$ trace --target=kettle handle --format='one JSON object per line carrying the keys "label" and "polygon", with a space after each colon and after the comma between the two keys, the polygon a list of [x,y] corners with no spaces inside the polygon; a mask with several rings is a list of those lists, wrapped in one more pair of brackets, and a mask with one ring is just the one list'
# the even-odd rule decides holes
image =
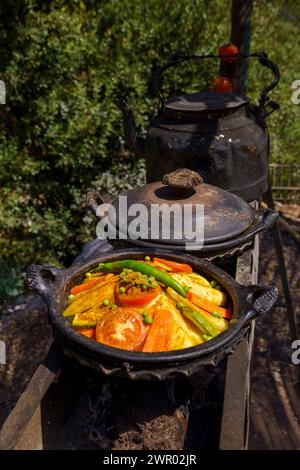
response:
{"label": "kettle handle", "polygon": [[223,55],[221,56],[216,54],[198,55],[189,55],[187,56],[175,55],[173,60],[164,65],[158,69],[154,77],[153,83],[153,87],[158,99],[157,107],[159,112],[164,108],[165,100],[161,91],[161,78],[163,73],[170,68],[190,60],[199,60],[233,58],[243,59],[250,58],[258,58],[260,64],[268,68],[273,72],[274,78],[271,84],[265,87],[260,94],[259,104],[262,108],[268,103],[274,110],[279,108],[278,104],[270,100],[268,93],[276,87],[280,79],[280,74],[278,66],[268,58],[267,52],[263,51],[246,54],[237,54]]}

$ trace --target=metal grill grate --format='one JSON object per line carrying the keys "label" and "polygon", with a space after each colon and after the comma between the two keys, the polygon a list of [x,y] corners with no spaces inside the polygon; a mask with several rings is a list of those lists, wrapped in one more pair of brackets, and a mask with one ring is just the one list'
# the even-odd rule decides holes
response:
{"label": "metal grill grate", "polygon": [[300,165],[294,164],[288,164],[272,163],[269,165],[270,171],[270,179],[274,197],[276,201],[287,203],[292,203],[296,204],[300,203]]}

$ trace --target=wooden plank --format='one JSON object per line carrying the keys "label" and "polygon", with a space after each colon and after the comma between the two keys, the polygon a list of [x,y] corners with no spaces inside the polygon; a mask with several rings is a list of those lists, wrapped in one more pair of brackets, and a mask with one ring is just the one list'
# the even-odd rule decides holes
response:
{"label": "wooden plank", "polygon": [[[246,449],[248,444],[249,422],[249,405],[250,383],[250,369],[252,350],[254,335],[254,322],[252,322],[251,330],[247,336],[240,343],[237,347],[233,355],[228,358],[227,364],[223,410],[219,448],[225,450],[237,449],[242,450]],[[246,252],[237,259],[236,280],[240,283],[246,285],[257,283],[258,273],[259,247],[258,235],[255,240],[253,249]]]}
{"label": "wooden plank", "polygon": [[27,387],[19,399],[15,407],[10,414],[0,430],[0,450],[10,450],[15,448],[19,443],[24,432],[32,425],[31,420],[33,420],[36,426],[38,420],[39,412],[41,401],[56,377],[63,360],[63,355],[58,343],[53,343],[43,364],[37,369]]}
{"label": "wooden plank", "polygon": [[29,421],[23,433],[16,444],[13,448],[13,450],[43,450],[43,441],[42,422],[41,409],[40,404],[36,409],[32,417]]}

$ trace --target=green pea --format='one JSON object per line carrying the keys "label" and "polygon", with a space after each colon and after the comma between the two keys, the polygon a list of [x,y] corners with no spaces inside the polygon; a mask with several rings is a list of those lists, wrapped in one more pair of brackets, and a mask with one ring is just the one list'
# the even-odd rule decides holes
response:
{"label": "green pea", "polygon": [[153,317],[146,313],[144,315],[143,313],[143,318],[145,323],[150,324],[153,322]]}
{"label": "green pea", "polygon": [[116,304],[111,304],[111,308],[118,308]]}
{"label": "green pea", "polygon": [[141,287],[145,290],[147,290],[148,289],[148,285],[145,284]]}
{"label": "green pea", "polygon": [[211,287],[213,287],[213,288],[217,286],[217,282],[214,280],[213,279],[210,283]]}
{"label": "green pea", "polygon": [[184,303],[180,302],[177,303],[177,308],[179,309],[183,309],[184,307]]}
{"label": "green pea", "polygon": [[219,312],[215,311],[213,311],[212,314],[213,317],[218,318],[222,318],[222,316]]}
{"label": "green pea", "polygon": [[124,294],[126,292],[126,288],[122,286],[122,288],[121,286],[119,290],[120,292],[120,293]]}
{"label": "green pea", "polygon": [[74,300],[75,296],[76,295],[70,294],[68,297],[68,301],[70,301]]}
{"label": "green pea", "polygon": [[102,303],[104,306],[109,306],[110,305],[110,301],[108,299],[104,299]]}
{"label": "green pea", "polygon": [[86,278],[90,278],[92,275],[93,274],[89,272],[88,271],[85,275]]}
{"label": "green pea", "polygon": [[155,288],[156,287],[158,286],[158,283],[155,281],[151,281],[151,287]]}
{"label": "green pea", "polygon": [[145,261],[151,261],[151,260],[150,256],[145,256]]}
{"label": "green pea", "polygon": [[219,285],[218,285],[214,288],[220,291],[222,291],[222,287]]}

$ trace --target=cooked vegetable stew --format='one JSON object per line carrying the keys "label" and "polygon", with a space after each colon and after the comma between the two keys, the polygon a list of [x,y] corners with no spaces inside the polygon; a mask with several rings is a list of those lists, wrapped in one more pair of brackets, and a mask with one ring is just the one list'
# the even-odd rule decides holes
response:
{"label": "cooked vegetable stew", "polygon": [[194,346],[210,340],[228,328],[232,313],[228,296],[214,279],[208,279],[192,270],[190,265],[164,259],[146,256],[144,261],[138,260],[125,260],[101,263],[91,272],[86,273],[82,283],[72,288],[68,299],[68,303],[63,315],[69,318],[74,329],[90,339],[118,348],[135,351],[152,352],[170,351]]}

